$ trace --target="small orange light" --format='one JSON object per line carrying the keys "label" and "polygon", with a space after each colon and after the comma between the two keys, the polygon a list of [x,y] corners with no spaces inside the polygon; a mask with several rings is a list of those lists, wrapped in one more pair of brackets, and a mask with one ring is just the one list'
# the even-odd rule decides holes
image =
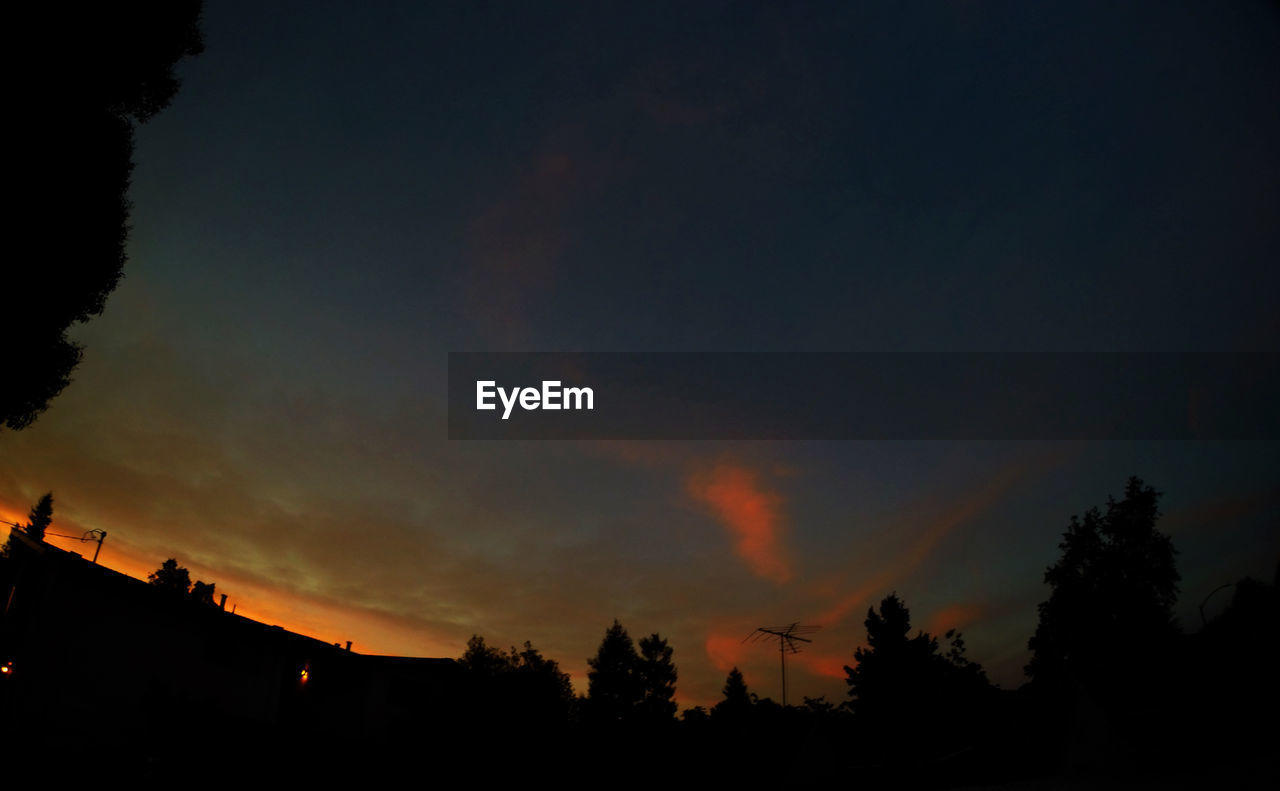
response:
{"label": "small orange light", "polygon": [[309,672],[307,668],[302,668],[300,675],[300,682],[305,684],[309,678]]}

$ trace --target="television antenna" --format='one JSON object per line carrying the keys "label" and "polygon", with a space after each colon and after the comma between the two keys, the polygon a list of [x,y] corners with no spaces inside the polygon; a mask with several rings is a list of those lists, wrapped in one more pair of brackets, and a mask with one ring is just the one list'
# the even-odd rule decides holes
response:
{"label": "television antenna", "polygon": [[777,639],[780,653],[782,688],[782,706],[787,706],[786,677],[786,657],[788,653],[797,654],[801,650],[798,642],[809,643],[813,640],[801,635],[811,634],[819,630],[821,626],[792,623],[786,626],[774,627],[759,627],[745,638],[743,643],[754,643]]}

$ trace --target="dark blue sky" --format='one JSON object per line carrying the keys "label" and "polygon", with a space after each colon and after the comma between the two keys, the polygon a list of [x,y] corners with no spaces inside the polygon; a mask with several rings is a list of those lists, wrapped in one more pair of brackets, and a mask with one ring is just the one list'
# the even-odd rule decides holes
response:
{"label": "dark blue sky", "polygon": [[64,520],[109,530],[125,567],[181,557],[262,614],[374,651],[457,655],[473,631],[503,645],[530,639],[578,676],[613,616],[638,633],[671,634],[686,703],[714,701],[728,664],[743,663],[753,689],[777,697],[770,655],[746,656],[730,646],[761,622],[820,621],[827,627],[795,683],[802,694],[843,696],[838,663],[852,661],[866,607],[897,589],[919,627],[964,625],[971,653],[1005,686],[1017,685],[1044,572],[1069,517],[1118,493],[1134,472],[1161,490],[1184,573],[1184,616],[1219,582],[1274,571],[1280,503],[1275,443],[450,443],[443,437],[447,351],[639,351],[1280,350],[1280,100],[1280,5],[1240,2],[433,4],[209,3],[204,14],[206,52],[183,65],[177,101],[138,133],[129,265],[105,315],[79,332],[88,349],[76,382],[30,430],[5,437],[0,479],[5,512],[19,514],[51,487]]}

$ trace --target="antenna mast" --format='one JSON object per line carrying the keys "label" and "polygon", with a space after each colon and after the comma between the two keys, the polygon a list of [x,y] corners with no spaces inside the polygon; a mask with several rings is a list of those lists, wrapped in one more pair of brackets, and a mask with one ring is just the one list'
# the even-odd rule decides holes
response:
{"label": "antenna mast", "polygon": [[782,686],[782,706],[787,706],[786,665],[786,657],[788,653],[795,654],[801,652],[797,642],[812,643],[811,639],[801,636],[805,634],[812,634],[822,627],[814,625],[801,625],[795,622],[785,626],[775,627],[759,627],[744,639],[744,643],[753,643],[777,638],[779,646]]}

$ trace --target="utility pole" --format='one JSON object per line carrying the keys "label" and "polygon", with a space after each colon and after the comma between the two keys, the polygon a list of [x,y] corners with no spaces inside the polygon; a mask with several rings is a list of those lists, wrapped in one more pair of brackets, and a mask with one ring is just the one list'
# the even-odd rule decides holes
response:
{"label": "utility pole", "polygon": [[89,536],[96,533],[97,535],[96,541],[97,545],[93,558],[92,563],[96,564],[104,540],[107,534],[106,531],[96,529],[86,532],[84,539],[92,540]]}

